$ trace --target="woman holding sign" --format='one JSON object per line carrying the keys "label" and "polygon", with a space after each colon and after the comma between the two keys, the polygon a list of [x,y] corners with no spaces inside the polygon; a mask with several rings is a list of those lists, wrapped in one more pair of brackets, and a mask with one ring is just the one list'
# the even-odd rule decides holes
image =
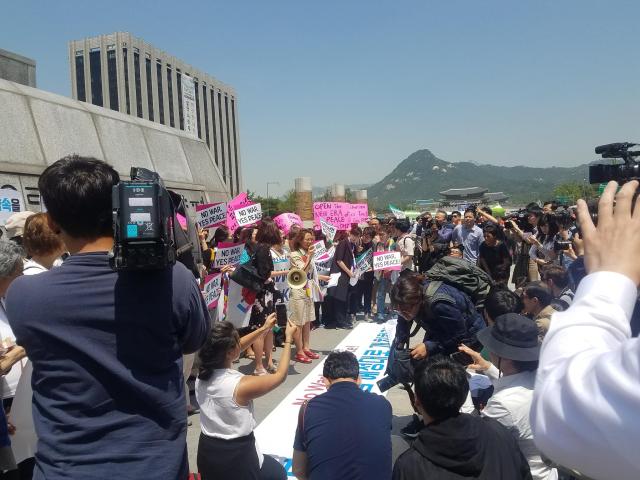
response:
{"label": "woman holding sign", "polygon": [[[310,345],[310,336],[311,322],[316,318],[309,280],[306,285],[299,289],[291,289],[290,296],[290,321],[300,327],[294,338],[296,349],[295,361],[302,363],[311,363],[312,359],[319,359],[320,355],[312,351]],[[307,229],[301,229],[291,244],[290,262],[292,268],[303,270],[308,276],[313,270],[313,259],[315,251],[314,243],[314,235],[312,231]]]}
{"label": "woman holding sign", "polygon": [[[325,324],[325,328],[340,328],[349,329],[354,326],[347,320],[347,305],[350,283],[351,278],[355,276],[353,269],[355,261],[353,249],[355,244],[359,242],[362,232],[360,228],[356,226],[351,229],[349,233],[345,231],[338,231],[335,240],[337,244],[330,272],[332,279],[329,284],[332,285],[327,292],[327,298],[331,303],[331,316]],[[337,284],[333,287],[333,279],[337,278]]]}

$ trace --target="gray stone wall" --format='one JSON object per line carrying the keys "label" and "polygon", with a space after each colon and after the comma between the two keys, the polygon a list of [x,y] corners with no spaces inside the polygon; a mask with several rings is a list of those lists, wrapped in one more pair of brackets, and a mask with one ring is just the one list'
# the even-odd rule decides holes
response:
{"label": "gray stone wall", "polygon": [[110,163],[124,178],[128,178],[131,166],[145,167],[158,172],[168,187],[181,193],[193,203],[229,200],[229,192],[206,143],[163,125],[4,80],[0,80],[0,178],[0,187],[11,186],[22,192],[27,208],[36,211],[40,210],[37,188],[37,177],[46,167],[62,157],[73,153],[92,156]]}

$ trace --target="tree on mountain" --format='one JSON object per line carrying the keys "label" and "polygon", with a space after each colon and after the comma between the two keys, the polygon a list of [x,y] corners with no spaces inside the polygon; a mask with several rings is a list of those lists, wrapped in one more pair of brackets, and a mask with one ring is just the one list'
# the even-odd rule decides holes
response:
{"label": "tree on mountain", "polygon": [[556,198],[567,199],[568,203],[575,203],[580,198],[587,200],[596,198],[598,194],[597,186],[581,182],[574,181],[561,184],[554,188],[553,193]]}

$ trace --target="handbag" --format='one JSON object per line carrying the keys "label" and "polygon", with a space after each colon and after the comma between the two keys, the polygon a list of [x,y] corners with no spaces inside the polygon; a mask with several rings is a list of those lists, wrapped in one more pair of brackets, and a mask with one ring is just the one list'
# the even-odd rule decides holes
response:
{"label": "handbag", "polygon": [[263,292],[265,288],[265,279],[259,276],[256,268],[254,262],[255,255],[252,255],[249,261],[243,264],[240,264],[231,274],[229,278],[243,287],[255,292],[257,295]]}

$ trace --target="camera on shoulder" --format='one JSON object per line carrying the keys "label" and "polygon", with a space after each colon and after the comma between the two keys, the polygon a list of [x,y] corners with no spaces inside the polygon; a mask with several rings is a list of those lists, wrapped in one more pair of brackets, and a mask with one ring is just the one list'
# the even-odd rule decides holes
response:
{"label": "camera on shoulder", "polygon": [[[112,204],[114,239],[114,246],[110,261],[112,268],[117,271],[131,271],[160,270],[172,265],[178,260],[197,274],[197,264],[202,262],[197,239],[197,232],[194,221],[189,213],[190,207],[181,196],[166,189],[162,180],[157,173],[144,168],[131,167],[130,181],[121,181],[112,188]],[[187,228],[183,229],[178,221],[177,214],[179,210],[187,220]]]}

